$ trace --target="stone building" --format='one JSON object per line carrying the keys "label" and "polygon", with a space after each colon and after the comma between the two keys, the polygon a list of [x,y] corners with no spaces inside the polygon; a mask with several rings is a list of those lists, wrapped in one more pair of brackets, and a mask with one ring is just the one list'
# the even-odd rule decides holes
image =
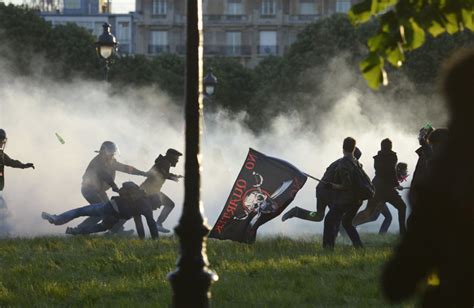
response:
{"label": "stone building", "polygon": [[[222,56],[235,57],[248,67],[253,67],[263,58],[270,55],[277,55],[281,56],[296,39],[298,33],[308,24],[326,16],[336,13],[347,13],[351,6],[357,0],[203,0],[204,34],[204,48],[205,56]],[[136,0],[134,52],[138,54],[155,55],[162,53],[175,53],[185,55],[185,40],[186,0]]]}

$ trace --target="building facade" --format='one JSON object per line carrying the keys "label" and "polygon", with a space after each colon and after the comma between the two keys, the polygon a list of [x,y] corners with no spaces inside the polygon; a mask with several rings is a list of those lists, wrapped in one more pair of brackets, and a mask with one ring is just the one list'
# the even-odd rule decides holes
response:
{"label": "building facade", "polygon": [[120,54],[134,54],[133,45],[133,14],[95,14],[83,15],[54,13],[43,13],[45,12],[39,14],[47,21],[51,23],[53,27],[59,25],[64,25],[68,23],[73,23],[88,30],[93,36],[98,37],[103,31],[102,25],[108,22],[111,26],[111,31],[117,39],[118,43],[118,50]]}
{"label": "building facade", "polygon": [[[273,55],[281,56],[296,39],[298,33],[308,24],[326,16],[336,13],[347,13],[355,0],[203,0],[204,34],[204,50],[205,56],[225,56],[238,58],[242,64],[252,68],[266,56]],[[175,53],[185,55],[185,42],[186,0],[136,0],[135,39],[135,53],[149,55],[157,55],[161,53]]]}

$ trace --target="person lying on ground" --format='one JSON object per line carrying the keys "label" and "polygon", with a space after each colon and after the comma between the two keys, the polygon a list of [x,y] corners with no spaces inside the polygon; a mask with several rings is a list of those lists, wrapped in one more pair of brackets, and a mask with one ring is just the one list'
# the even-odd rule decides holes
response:
{"label": "person lying on ground", "polygon": [[42,212],[41,217],[50,223],[56,225],[63,225],[76,218],[85,216],[88,217],[97,217],[103,220],[101,223],[88,226],[72,228],[68,227],[65,233],[74,235],[83,234],[88,234],[102,232],[109,230],[120,220],[127,220],[133,217],[138,235],[142,240],[145,236],[141,215],[145,217],[152,239],[159,238],[157,227],[153,217],[153,204],[159,202],[159,195],[148,195],[133,182],[125,182],[119,190],[119,196],[112,197],[110,201],[90,205],[73,209],[57,215]]}

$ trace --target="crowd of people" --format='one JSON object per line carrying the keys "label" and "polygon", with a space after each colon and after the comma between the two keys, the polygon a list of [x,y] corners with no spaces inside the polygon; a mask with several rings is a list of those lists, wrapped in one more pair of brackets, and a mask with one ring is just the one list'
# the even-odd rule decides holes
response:
{"label": "crowd of people", "polygon": [[[333,248],[341,225],[356,248],[364,247],[355,227],[376,219],[380,214],[385,217],[379,232],[386,233],[391,221],[391,215],[386,203],[396,207],[401,240],[384,270],[382,283],[385,296],[392,301],[398,301],[408,297],[418,290],[420,282],[432,273],[440,279],[433,287],[424,290],[424,306],[459,307],[471,307],[473,303],[472,283],[473,277],[473,254],[472,245],[474,169],[469,142],[473,132],[470,120],[473,114],[474,50],[462,52],[449,63],[445,72],[443,88],[451,116],[450,128],[435,129],[429,125],[423,127],[419,133],[420,146],[416,151],[419,157],[412,178],[409,197],[411,216],[406,218],[407,206],[398,192],[405,188],[400,185],[407,178],[407,165],[399,161],[389,138],[383,139],[380,144],[380,150],[374,157],[375,178],[369,180],[359,160],[362,153],[356,146],[356,140],[350,136],[344,139],[342,147],[343,156],[329,166],[316,188],[316,211],[310,211],[294,206],[282,216],[282,220],[297,218],[316,222],[324,220],[323,248]],[[89,217],[76,227],[65,229],[68,234],[89,234],[108,230],[112,233],[130,233],[122,228],[126,221],[133,217],[139,238],[145,237],[141,216],[145,217],[151,236],[157,239],[159,232],[166,233],[170,231],[162,225],[174,207],[173,201],[160,190],[166,180],[178,181],[182,176],[170,173],[170,168],[176,166],[182,153],[174,149],[168,149],[165,155],[159,155],[151,169],[145,172],[134,167],[120,163],[114,158],[119,149],[113,142],[105,141],[86,169],[83,178],[81,193],[89,204],[57,215],[43,212],[41,217],[55,225],[62,225],[78,217]],[[5,152],[7,137],[5,130],[0,129],[0,192],[4,187],[4,167],[23,168],[34,168],[34,163],[23,163],[8,156]],[[141,185],[126,181],[120,188],[115,182],[116,171],[147,177]],[[157,220],[153,219],[153,210],[163,208]],[[6,203],[0,194],[0,210],[6,210]],[[109,199],[106,192],[110,189],[119,194]],[[359,212],[364,200],[368,200],[366,208]]]}
{"label": "crowd of people", "polygon": [[[124,225],[129,219],[134,218],[137,234],[143,238],[144,232],[140,217],[144,215],[153,238],[158,237],[158,232],[165,233],[171,232],[162,225],[175,206],[174,202],[160,190],[166,180],[178,181],[182,176],[170,173],[170,168],[175,167],[182,153],[174,149],[168,149],[165,155],[159,155],[150,170],[146,172],[117,161],[116,155],[119,151],[115,143],[110,141],[105,141],[87,167],[82,177],[81,194],[89,205],[57,215],[42,212],[42,218],[56,225],[61,225],[79,217],[88,217],[75,227],[68,227],[65,233],[75,235],[107,231],[112,234],[128,235],[133,234],[135,230],[125,230]],[[341,226],[357,248],[363,247],[356,227],[376,220],[380,214],[385,217],[379,232],[383,234],[387,232],[392,219],[387,203],[395,207],[398,213],[399,230],[402,235],[406,230],[406,205],[398,192],[406,187],[400,185],[407,177],[407,164],[399,161],[397,155],[392,149],[392,141],[386,138],[381,141],[380,150],[374,157],[375,176],[371,182],[366,175],[363,167],[359,162],[362,152],[356,145],[356,139],[347,136],[343,143],[343,156],[330,164],[316,188],[316,211],[311,211],[298,207],[293,207],[282,216],[283,221],[294,217],[315,222],[324,220],[323,247],[332,249]],[[417,186],[427,176],[432,160],[433,154],[439,150],[448,138],[448,129],[434,129],[429,123],[420,130],[418,139],[421,147],[415,151],[419,157],[412,180],[412,186]],[[9,157],[4,151],[7,140],[5,131],[0,129],[0,138],[2,146],[1,151],[0,188],[4,187],[4,166],[20,168],[35,168],[32,163],[24,164]],[[146,177],[140,186],[128,181],[120,189],[115,182],[116,172],[119,172]],[[361,185],[366,187],[373,192],[365,196],[360,195]],[[161,207],[161,213],[153,225],[153,211]],[[109,189],[118,194],[110,199],[107,193]],[[365,199],[369,199],[364,210],[359,211]],[[2,200],[1,205],[6,209],[6,203]],[[367,182],[361,184],[358,179]],[[329,211],[325,214],[327,207]]]}
{"label": "crowd of people", "polygon": [[[129,165],[118,162],[115,157],[119,150],[115,143],[110,141],[104,141],[97,153],[98,153],[89,163],[82,178],[81,192],[88,205],[70,210],[58,215],[42,212],[41,217],[54,225],[62,225],[76,218],[88,217],[76,227],[68,227],[65,233],[74,235],[81,234],[88,234],[107,231],[113,234],[129,235],[135,232],[131,230],[124,230],[124,225],[128,219],[134,218],[136,230],[140,238],[145,238],[141,215],[145,217],[152,238],[157,238],[160,233],[170,233],[169,229],[165,228],[163,224],[174,207],[174,203],[166,194],[161,191],[163,185],[166,180],[178,182],[182,176],[171,173],[170,169],[176,166],[182,153],[172,148],[168,149],[165,155],[159,155],[150,170],[146,172]],[[0,192],[4,187],[4,167],[23,168],[34,168],[34,163],[25,163],[12,159],[4,152],[8,139],[4,129],[0,129]],[[140,186],[132,182],[125,182],[120,189],[115,182],[116,171],[129,174],[147,177]],[[0,226],[7,224],[8,212],[6,202],[0,194]],[[161,208],[160,214],[155,222],[153,216],[153,211]],[[111,198],[106,194],[109,189],[119,194]]]}
{"label": "crowd of people", "polygon": [[[398,218],[400,234],[404,234],[406,230],[406,218],[407,206],[398,191],[408,188],[401,185],[408,178],[407,163],[399,162],[397,155],[392,149],[392,141],[388,138],[383,139],[380,144],[380,149],[374,157],[375,176],[370,183],[359,160],[362,154],[361,150],[356,146],[356,140],[348,136],[343,143],[343,157],[338,159],[329,165],[316,188],[316,211],[311,211],[298,207],[293,207],[282,216],[282,222],[294,217],[311,221],[324,221],[323,242],[323,247],[332,248],[341,225],[355,247],[359,248],[363,246],[356,228],[357,226],[374,221],[381,215],[385,217],[378,233],[383,234],[387,232],[391,223],[392,216],[388,208],[387,203],[395,207],[398,213]],[[419,157],[412,180],[412,185],[416,186],[427,176],[433,156],[448,139],[448,132],[446,128],[435,129],[428,123],[420,129],[418,138],[420,146],[416,151]],[[372,184],[373,193],[365,196],[360,195],[359,191],[365,187],[371,187]],[[359,211],[366,198],[367,202],[365,209]],[[327,215],[324,214],[328,206],[329,208]]]}

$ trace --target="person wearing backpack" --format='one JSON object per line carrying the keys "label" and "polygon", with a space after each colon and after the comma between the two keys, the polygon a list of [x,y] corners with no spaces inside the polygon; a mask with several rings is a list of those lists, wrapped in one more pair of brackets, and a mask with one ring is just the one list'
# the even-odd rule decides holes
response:
{"label": "person wearing backpack", "polygon": [[323,248],[334,248],[335,241],[341,222],[348,235],[352,242],[354,247],[359,248],[363,248],[358,232],[352,224],[353,219],[361,205],[362,201],[358,195],[358,191],[357,184],[359,175],[358,172],[363,172],[362,167],[354,156],[354,152],[356,144],[356,140],[351,137],[346,137],[343,142],[343,156],[336,168],[333,180],[325,184],[326,188],[334,191],[333,203],[324,221],[323,242]]}
{"label": "person wearing backpack", "polygon": [[[299,207],[294,207],[285,213],[282,217],[282,221],[295,217],[305,220],[319,222],[323,220],[325,215],[326,208],[331,206],[334,190],[328,189],[326,183],[332,181],[335,173],[336,168],[340,162],[340,158],[339,158],[328,166],[320,181],[316,187],[316,211],[309,211]],[[357,146],[354,151],[354,156],[358,161],[362,154],[359,148]]]}
{"label": "person wearing backpack", "polygon": [[73,228],[68,227],[65,234],[73,234],[71,235],[98,233],[112,229],[120,220],[127,220],[133,217],[135,222],[137,232],[140,238],[144,240],[145,234],[141,216],[145,217],[152,238],[156,240],[159,236],[157,226],[153,218],[153,210],[154,204],[158,203],[160,198],[158,194],[147,195],[139,186],[132,182],[125,182],[118,191],[119,195],[112,197],[110,201],[85,206],[70,210],[58,215],[50,214],[46,212],[42,212],[41,217],[50,223],[56,225],[62,225],[76,218],[85,216],[88,217],[96,217],[102,220],[101,223]]}
{"label": "person wearing backpack", "polygon": [[[115,157],[119,152],[117,145],[111,141],[104,141],[101,145],[99,150],[94,152],[98,153],[89,163],[82,178],[81,193],[84,198],[90,204],[103,203],[109,201],[106,191],[111,188],[113,192],[118,192],[118,188],[115,182],[116,172],[121,172],[133,175],[148,176],[148,173],[140,170],[132,166],[118,162]],[[78,225],[79,228],[88,227],[92,227],[100,222],[100,217],[89,217]],[[123,234],[127,235],[134,232],[127,231],[123,229],[123,225],[126,221],[122,221],[109,231],[114,234]]]}
{"label": "person wearing backpack", "polygon": [[370,221],[371,217],[377,212],[378,207],[386,203],[392,204],[398,210],[398,215],[400,234],[404,234],[406,230],[406,205],[397,191],[404,189],[399,184],[396,172],[396,167],[398,159],[396,153],[392,151],[392,143],[390,139],[387,138],[381,141],[381,149],[374,158],[375,178],[374,176],[373,182],[375,186],[375,195],[367,204],[366,208],[355,216],[354,221],[354,225],[359,225],[368,221]]}

